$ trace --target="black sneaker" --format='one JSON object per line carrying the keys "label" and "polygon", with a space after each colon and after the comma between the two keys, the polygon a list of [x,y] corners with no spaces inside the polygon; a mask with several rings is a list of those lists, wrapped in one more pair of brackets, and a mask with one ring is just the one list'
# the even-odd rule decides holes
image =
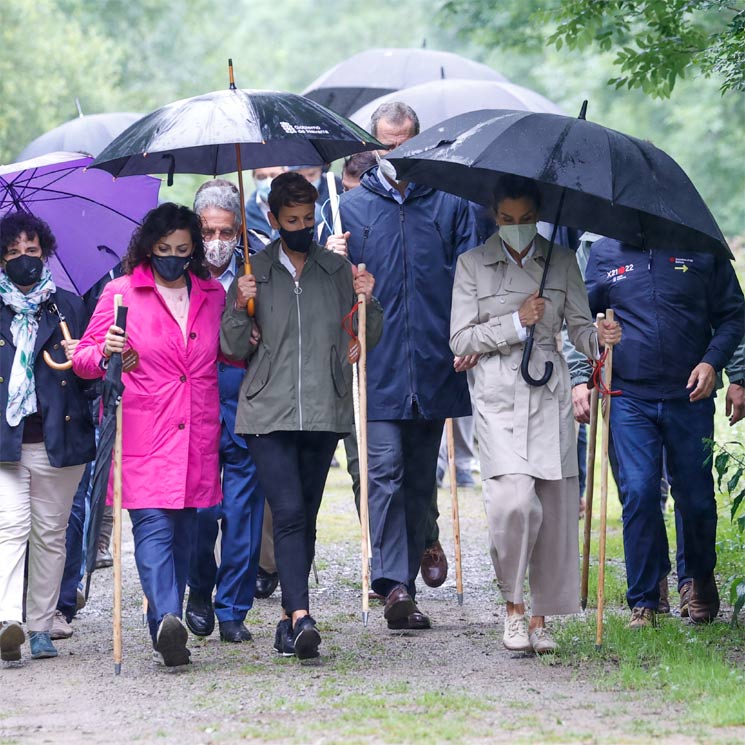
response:
{"label": "black sneaker", "polygon": [[307,659],[314,658],[319,656],[318,648],[321,642],[321,638],[314,620],[309,614],[297,620],[293,628],[293,639],[295,656],[299,659]]}
{"label": "black sneaker", "polygon": [[158,629],[155,648],[162,656],[164,666],[169,667],[175,667],[189,664],[190,652],[186,646],[188,638],[188,632],[180,618],[173,614],[166,614],[163,618]]}
{"label": "black sneaker", "polygon": [[275,635],[274,648],[277,653],[284,657],[290,657],[295,655],[295,649],[292,630],[292,623],[290,618],[278,621]]}

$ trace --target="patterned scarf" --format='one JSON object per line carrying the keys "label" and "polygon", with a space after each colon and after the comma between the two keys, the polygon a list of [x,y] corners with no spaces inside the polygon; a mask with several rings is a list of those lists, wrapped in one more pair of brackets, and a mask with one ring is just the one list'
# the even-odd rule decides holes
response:
{"label": "patterned scarf", "polygon": [[27,294],[23,294],[4,272],[0,272],[0,301],[16,312],[10,325],[15,351],[8,388],[8,400],[6,412],[7,420],[10,426],[16,426],[27,416],[37,411],[34,371],[34,352],[39,324],[38,313],[40,306],[57,290],[49,270],[45,265],[39,282]]}

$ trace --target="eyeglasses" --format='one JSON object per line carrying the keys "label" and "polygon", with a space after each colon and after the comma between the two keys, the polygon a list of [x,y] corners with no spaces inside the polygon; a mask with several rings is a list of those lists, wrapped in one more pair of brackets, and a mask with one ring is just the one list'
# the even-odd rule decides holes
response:
{"label": "eyeglasses", "polygon": [[202,239],[208,241],[218,238],[225,241],[229,241],[233,239],[237,236],[237,232],[233,229],[211,229],[207,228],[202,230]]}

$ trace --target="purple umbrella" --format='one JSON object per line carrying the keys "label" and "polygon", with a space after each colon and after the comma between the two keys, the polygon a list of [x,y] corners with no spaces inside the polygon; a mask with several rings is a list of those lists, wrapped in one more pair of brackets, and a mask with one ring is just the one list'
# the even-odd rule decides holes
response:
{"label": "purple umbrella", "polygon": [[87,169],[94,159],[77,154],[58,152],[30,160],[0,167],[0,216],[16,211],[24,211],[35,215],[48,223],[57,241],[57,253],[48,262],[57,286],[82,295],[117,264],[125,253],[133,231],[148,211],[156,206],[160,180],[147,176],[135,176],[117,179],[98,169]]}

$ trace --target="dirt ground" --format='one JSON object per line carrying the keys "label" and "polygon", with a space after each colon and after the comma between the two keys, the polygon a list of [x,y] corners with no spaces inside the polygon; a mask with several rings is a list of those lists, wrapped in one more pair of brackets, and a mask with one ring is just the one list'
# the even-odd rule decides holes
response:
{"label": "dirt ground", "polygon": [[[392,632],[386,628],[380,605],[372,604],[368,628],[360,621],[358,528],[347,477],[342,469],[333,469],[321,514],[317,558],[319,585],[311,584],[311,608],[323,637],[321,660],[304,663],[278,658],[271,649],[280,606],[277,596],[256,603],[247,620],[255,640],[243,645],[221,644],[217,632],[207,640],[190,639],[193,664],[178,673],[155,667],[141,615],[141,599],[128,520],[124,532],[124,661],[121,676],[113,676],[111,629],[112,571],[103,569],[94,576],[91,600],[75,621],[73,638],[58,642],[59,658],[34,662],[24,646],[24,662],[0,670],[0,743],[179,743],[286,742],[313,743],[490,742],[634,742],[652,735],[658,743],[736,742],[745,740],[745,732],[691,734],[677,725],[680,712],[659,697],[608,688],[602,666],[550,664],[527,655],[509,653],[501,645],[501,610],[486,547],[486,535],[479,489],[462,490],[461,503],[465,605],[457,605],[453,568],[445,585],[435,590],[421,586],[419,605],[434,621],[431,632]],[[445,548],[452,559],[452,535],[447,517],[441,520]],[[449,509],[448,491],[441,491],[441,510]]]}

